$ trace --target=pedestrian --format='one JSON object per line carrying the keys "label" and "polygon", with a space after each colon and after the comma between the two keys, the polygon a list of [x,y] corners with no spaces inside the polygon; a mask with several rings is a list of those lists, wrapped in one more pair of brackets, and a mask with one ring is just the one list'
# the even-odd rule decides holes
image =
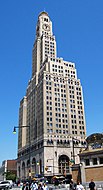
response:
{"label": "pedestrian", "polygon": [[76,183],[72,180],[74,179],[71,179],[70,184],[70,190],[76,190]]}
{"label": "pedestrian", "polygon": [[43,190],[42,184],[40,182],[38,185],[38,190]]}
{"label": "pedestrian", "polygon": [[55,179],[55,186],[58,186],[59,184],[59,180],[57,179]]}
{"label": "pedestrian", "polygon": [[36,182],[34,181],[31,185],[31,190],[37,190],[38,188],[38,186]]}
{"label": "pedestrian", "polygon": [[27,181],[26,184],[24,188],[24,190],[29,190],[29,183]]}
{"label": "pedestrian", "polygon": [[25,188],[26,184],[24,181],[22,188],[22,190],[26,189]]}
{"label": "pedestrian", "polygon": [[49,190],[49,189],[46,183],[44,183],[43,188],[43,190]]}
{"label": "pedestrian", "polygon": [[90,190],[95,190],[95,184],[92,178],[91,181],[89,184],[89,186]]}
{"label": "pedestrian", "polygon": [[80,181],[77,182],[76,190],[84,190],[84,188],[82,184],[81,185]]}

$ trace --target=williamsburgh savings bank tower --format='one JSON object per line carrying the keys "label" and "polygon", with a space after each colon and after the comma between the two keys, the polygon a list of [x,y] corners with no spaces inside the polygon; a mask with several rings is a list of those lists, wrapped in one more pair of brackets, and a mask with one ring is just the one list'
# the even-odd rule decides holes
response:
{"label": "williamsburgh savings bank tower", "polygon": [[31,78],[28,83],[26,94],[20,102],[19,115],[19,130],[18,149],[17,168],[18,174],[18,178],[23,179],[31,178],[39,174],[46,176],[61,175],[65,174],[66,175],[70,175],[70,161],[74,160],[77,165],[79,163],[79,159],[78,154],[81,147],[84,147],[86,134],[85,118],[82,88],[80,81],[77,77],[76,69],[74,63],[65,61],[61,58],[57,57],[56,48],[56,41],[52,31],[52,23],[49,16],[47,12],[41,12],[38,17],[36,29],[36,36],[32,52],[32,74]]}

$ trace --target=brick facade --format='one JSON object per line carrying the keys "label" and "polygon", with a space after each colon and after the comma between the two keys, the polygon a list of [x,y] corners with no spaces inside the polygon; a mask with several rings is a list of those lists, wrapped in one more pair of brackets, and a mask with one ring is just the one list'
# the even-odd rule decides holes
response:
{"label": "brick facade", "polygon": [[80,157],[81,171],[82,181],[83,183],[87,183],[91,181],[92,178],[96,183],[98,183],[102,184],[103,180],[103,134],[99,133],[94,133],[96,134],[93,134],[89,136],[88,136],[86,140],[88,145],[86,149],[82,151],[79,155]]}
{"label": "brick facade", "polygon": [[103,166],[101,167],[100,167],[86,168],[85,170],[86,182],[92,181],[91,180],[93,177],[94,181],[103,181]]}

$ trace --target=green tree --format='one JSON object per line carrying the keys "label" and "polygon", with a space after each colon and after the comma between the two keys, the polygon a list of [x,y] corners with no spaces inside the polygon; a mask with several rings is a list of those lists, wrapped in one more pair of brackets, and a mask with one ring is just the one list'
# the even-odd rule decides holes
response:
{"label": "green tree", "polygon": [[4,173],[6,176],[6,180],[9,180],[16,181],[16,174],[12,173],[14,172],[8,171]]}

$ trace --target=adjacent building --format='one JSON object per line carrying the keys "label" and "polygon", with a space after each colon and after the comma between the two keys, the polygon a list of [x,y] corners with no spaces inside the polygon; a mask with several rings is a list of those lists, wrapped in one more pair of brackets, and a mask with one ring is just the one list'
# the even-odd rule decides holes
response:
{"label": "adjacent building", "polygon": [[95,181],[96,185],[97,186],[102,187],[100,186],[101,184],[103,188],[103,134],[101,133],[94,133],[87,137],[86,142],[87,140],[87,145],[88,145],[86,149],[82,151],[81,152],[79,156],[80,156],[80,161],[81,173],[81,177],[82,183],[87,184],[91,181],[92,178]]}
{"label": "adjacent building", "polygon": [[0,168],[0,181],[5,180],[6,180],[6,176],[9,171],[11,173],[16,175],[15,176],[17,175],[17,161],[15,160],[5,160],[2,162],[2,166]]}
{"label": "adjacent building", "polygon": [[61,175],[63,174],[70,175],[70,165],[71,159],[75,161],[75,163],[79,164],[79,155],[80,148],[85,146],[86,129],[83,97],[82,86],[80,80],[77,76],[77,71],[74,63],[66,61],[62,58],[57,57],[56,44],[56,40],[52,30],[52,23],[49,16],[47,12],[41,12],[38,17],[36,29],[36,36],[35,41],[33,46],[32,57],[32,75],[30,79],[26,90],[26,94],[20,102],[19,117],[19,126],[18,149],[18,160],[17,164],[18,176],[21,179],[25,179],[29,177],[33,177],[38,174],[41,174],[45,176]]}

